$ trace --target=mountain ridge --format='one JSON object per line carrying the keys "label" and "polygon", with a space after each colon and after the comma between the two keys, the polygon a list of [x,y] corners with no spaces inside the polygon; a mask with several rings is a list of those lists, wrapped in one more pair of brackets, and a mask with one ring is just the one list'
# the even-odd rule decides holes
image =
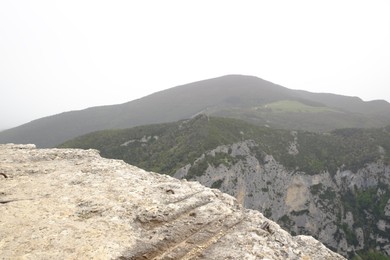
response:
{"label": "mountain ridge", "polygon": [[[370,127],[383,126],[390,123],[390,104],[386,102],[374,101],[366,102],[350,97],[335,95],[312,93],[305,91],[289,89],[273,83],[253,76],[229,75],[220,77],[194,82],[154,93],[145,97],[121,104],[93,107],[82,110],[66,112],[38,119],[26,124],[0,132],[0,143],[34,143],[39,147],[53,147],[69,139],[91,132],[106,129],[135,127],[134,126],[177,121],[190,118],[197,114],[202,113],[219,116],[238,118],[261,125],[269,125],[275,128],[302,129],[313,131],[329,131],[336,128],[351,127]],[[282,100],[293,100],[316,106],[333,108],[345,113],[325,112],[315,115],[298,112],[277,113],[263,107],[267,104]]]}

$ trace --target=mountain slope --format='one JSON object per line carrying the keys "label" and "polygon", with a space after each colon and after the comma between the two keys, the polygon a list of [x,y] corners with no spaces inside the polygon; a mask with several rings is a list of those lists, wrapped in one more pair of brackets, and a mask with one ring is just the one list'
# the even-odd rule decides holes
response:
{"label": "mountain slope", "polygon": [[[104,157],[121,159],[129,163],[151,171],[172,175],[181,167],[190,163],[207,151],[211,150],[218,146],[235,143],[246,140],[253,140],[259,145],[259,158],[266,154],[271,154],[281,163],[292,170],[299,169],[309,174],[327,170],[334,173],[343,165],[351,170],[355,170],[367,163],[381,159],[390,164],[390,141],[389,137],[390,126],[378,129],[339,129],[326,134],[278,129],[273,129],[254,125],[241,120],[235,119],[211,117],[204,115],[198,115],[192,119],[170,123],[140,126],[128,129],[106,130],[90,133],[68,141],[60,145],[61,148],[69,148],[98,149]],[[300,139],[300,154],[293,154],[288,148],[295,142],[296,138]],[[383,151],[377,147],[382,147]]]}
{"label": "mountain slope", "polygon": [[390,127],[371,129],[339,129],[326,134],[298,131],[278,130],[257,126],[235,119],[217,118],[200,115],[191,120],[119,130],[108,130],[88,134],[67,142],[60,147],[99,149],[103,157],[122,159],[131,164],[153,171],[197,181],[207,186],[215,188],[234,196],[247,207],[259,210],[291,232],[297,234],[309,234],[317,238],[329,247],[346,256],[363,255],[370,254],[370,250],[378,250],[390,256]]}
{"label": "mountain slope", "polygon": [[[67,112],[39,119],[15,128],[0,132],[0,143],[12,142],[17,143],[34,143],[39,147],[52,147],[77,136],[98,130],[118,128],[126,128],[141,125],[168,122],[189,118],[199,113],[243,119],[256,124],[288,129],[302,129],[316,131],[328,131],[336,128],[349,127],[374,127],[387,125],[390,121],[390,104],[384,101],[364,102],[357,98],[325,94],[316,94],[303,91],[292,90],[255,77],[235,75],[230,75],[217,78],[196,82],[162,91],[153,94],[124,104],[89,108],[84,110]],[[294,101],[306,106],[306,110],[279,110],[271,109],[268,105],[280,101]]]}

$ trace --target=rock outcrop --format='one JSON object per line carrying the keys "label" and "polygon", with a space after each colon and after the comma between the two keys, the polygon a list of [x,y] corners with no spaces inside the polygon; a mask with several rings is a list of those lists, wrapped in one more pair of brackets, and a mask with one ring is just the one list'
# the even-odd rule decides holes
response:
{"label": "rock outcrop", "polygon": [[37,149],[32,145],[10,145],[0,145],[0,230],[0,259],[215,259],[344,259],[310,236],[291,236],[274,222],[265,218],[260,212],[243,208],[234,198],[215,189],[207,188],[196,182],[189,182],[142,170],[118,160],[102,159],[96,150],[56,149]]}
{"label": "rock outcrop", "polygon": [[[314,236],[330,248],[346,256],[353,256],[357,251],[362,250],[374,249],[390,256],[390,167],[381,161],[368,163],[362,168],[354,172],[347,169],[340,170],[333,174],[326,171],[311,175],[297,170],[288,170],[271,155],[266,155],[260,159],[256,152],[257,144],[253,141],[247,140],[235,144],[219,146],[198,158],[193,165],[187,165],[176,172],[175,177],[180,179],[185,178],[198,181],[205,186],[217,188],[237,198],[247,208],[259,210],[266,216],[277,222],[293,234],[308,234]],[[197,164],[204,164],[207,159],[208,166],[202,168],[202,172],[196,172]],[[297,144],[292,144],[288,149],[293,153],[298,153]],[[218,159],[216,164],[210,163],[213,157]]]}

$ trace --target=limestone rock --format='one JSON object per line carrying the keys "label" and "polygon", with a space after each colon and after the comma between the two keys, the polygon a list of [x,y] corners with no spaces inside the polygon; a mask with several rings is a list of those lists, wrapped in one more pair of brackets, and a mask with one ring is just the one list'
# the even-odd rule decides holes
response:
{"label": "limestone rock", "polygon": [[[390,199],[387,199],[390,191],[390,166],[380,161],[369,163],[355,172],[345,169],[332,173],[325,171],[314,174],[308,174],[297,169],[289,170],[272,156],[264,153],[260,154],[256,151],[257,144],[251,140],[246,140],[229,145],[218,146],[199,157],[192,165],[187,165],[177,171],[174,177],[181,179],[195,180],[208,187],[214,187],[237,198],[245,207],[263,212],[265,216],[277,222],[288,231],[295,234],[309,234],[319,239],[322,243],[343,255],[351,257],[359,250],[367,250],[373,243],[378,251],[390,255],[389,244],[390,218]],[[374,191],[378,202],[376,210],[381,212],[377,219],[365,212],[361,213],[367,221],[361,221],[361,217],[356,212],[351,212],[353,203],[346,205],[353,200],[348,199],[348,194],[362,194]],[[203,163],[211,157],[218,155],[230,160],[226,163],[214,164],[209,162],[206,170],[201,173],[191,174],[191,170],[199,163]],[[298,150],[299,144],[295,143]],[[290,146],[288,151],[292,151]]]}
{"label": "limestone rock", "polygon": [[196,182],[189,182],[142,170],[118,160],[102,159],[96,150],[56,149],[36,149],[31,145],[0,145],[0,172],[5,175],[0,177],[0,259],[7,259],[344,259],[310,236],[293,237],[283,230],[275,223],[265,218],[260,212],[242,208],[234,198],[217,190],[207,188]]}

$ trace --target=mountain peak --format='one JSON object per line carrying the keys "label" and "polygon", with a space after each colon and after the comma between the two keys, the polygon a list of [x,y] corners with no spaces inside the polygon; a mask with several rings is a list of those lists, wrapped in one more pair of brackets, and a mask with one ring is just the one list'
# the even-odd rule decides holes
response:
{"label": "mountain peak", "polygon": [[[106,129],[132,127],[142,125],[169,122],[190,118],[199,113],[206,113],[210,115],[236,118],[260,125],[269,125],[276,128],[298,129],[322,132],[344,127],[380,127],[390,123],[390,104],[386,102],[364,102],[360,99],[330,94],[321,94],[289,89],[254,76],[232,74],[216,78],[199,81],[175,87],[155,93],[140,99],[117,105],[94,107],[79,111],[67,112],[37,120],[15,128],[0,132],[0,143],[34,143],[41,147],[52,147],[78,136],[91,132]],[[291,112],[286,106],[282,112],[266,109],[267,105],[279,101],[294,101],[286,104],[293,104],[297,102],[314,107],[321,107],[325,109],[319,109],[300,111],[294,107]]]}

